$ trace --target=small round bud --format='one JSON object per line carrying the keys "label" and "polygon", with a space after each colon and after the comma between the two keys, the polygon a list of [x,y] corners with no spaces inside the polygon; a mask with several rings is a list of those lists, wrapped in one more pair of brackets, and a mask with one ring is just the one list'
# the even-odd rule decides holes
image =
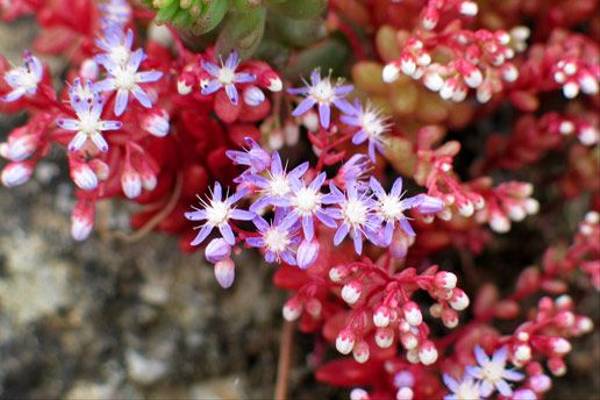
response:
{"label": "small round bud", "polygon": [[413,326],[417,326],[421,324],[423,320],[422,314],[417,304],[411,301],[404,304],[403,307],[404,316],[406,320],[409,324]]}
{"label": "small round bud", "polygon": [[359,363],[364,363],[368,360],[370,355],[370,351],[368,343],[364,341],[361,341],[355,345],[353,351],[352,351],[354,359]]}
{"label": "small round bud", "polygon": [[403,333],[400,337],[401,342],[404,348],[408,350],[416,349],[419,343],[418,338],[413,334],[409,332],[405,333]]}
{"label": "small round bud", "polygon": [[282,313],[285,320],[292,322],[298,319],[302,313],[303,308],[301,302],[296,299],[298,298],[292,297],[285,304],[282,310]]}
{"label": "small round bud", "polygon": [[342,265],[332,267],[329,271],[329,278],[332,282],[337,283],[339,283],[347,276],[348,272],[346,267]]}
{"label": "small round bud", "polygon": [[553,375],[558,376],[563,376],[566,372],[566,366],[562,358],[554,357],[549,359],[547,364],[549,369]]}
{"label": "small round bud", "polygon": [[390,322],[390,318],[391,314],[389,308],[385,306],[382,305],[378,307],[377,308],[373,314],[373,322],[375,326],[380,328],[384,328],[388,326]]}
{"label": "small round bud", "polygon": [[414,394],[413,390],[409,387],[402,387],[397,391],[396,396],[396,400],[412,400],[414,396]]}
{"label": "small round bud", "polygon": [[374,336],[377,346],[381,348],[389,348],[393,343],[394,337],[394,333],[392,329],[388,328],[378,328],[376,331]]}
{"label": "small round bud", "polygon": [[316,298],[312,298],[306,302],[305,307],[307,313],[311,315],[315,319],[320,317],[321,316],[322,306],[321,302],[317,299]]}
{"label": "small round bud", "polygon": [[445,327],[450,328],[450,329],[455,328],[458,324],[459,320],[457,312],[455,310],[447,308],[442,311],[442,321]]}
{"label": "small round bud", "polygon": [[209,262],[214,263],[226,258],[229,258],[231,254],[231,247],[224,239],[220,238],[215,238],[210,241],[205,250],[205,257]]}
{"label": "small round bud", "polygon": [[227,258],[216,262],[214,269],[215,278],[221,287],[226,289],[232,286],[235,278],[235,264],[231,258]]}
{"label": "small round bud", "polygon": [[520,361],[518,362],[524,363],[530,360],[532,355],[531,348],[529,345],[525,344],[520,344],[515,347],[514,352],[514,356],[515,360]]}
{"label": "small round bud", "polygon": [[397,63],[391,63],[386,65],[383,69],[382,74],[383,81],[387,83],[391,83],[395,81],[399,78],[400,70],[396,64]]}
{"label": "small round bud", "polygon": [[450,305],[454,310],[459,311],[465,310],[469,306],[470,302],[469,298],[463,290],[458,288],[454,288],[452,292],[452,296],[449,302]]}
{"label": "small round bud", "polygon": [[441,288],[448,289],[455,289],[457,281],[457,276],[453,273],[445,271],[439,271],[435,276],[434,281],[436,285]]}
{"label": "small round bud", "polygon": [[350,329],[343,329],[338,335],[336,339],[336,349],[342,354],[346,355],[350,353],[353,349],[355,344],[355,336]]}
{"label": "small round bud", "polygon": [[353,281],[343,286],[341,291],[341,295],[343,300],[350,305],[355,304],[359,299],[362,292],[362,285],[357,281]]}
{"label": "small round bud", "polygon": [[367,392],[363,389],[359,388],[354,388],[350,393],[350,400],[369,400],[369,396]]}
{"label": "small round bud", "polygon": [[550,345],[553,352],[559,355],[563,355],[568,353],[571,351],[572,347],[569,341],[561,337],[555,337],[550,340]]}
{"label": "small round bud", "polygon": [[430,341],[426,341],[420,346],[419,351],[419,358],[422,364],[426,365],[430,365],[436,362],[438,357],[438,353],[436,348],[434,344]]}

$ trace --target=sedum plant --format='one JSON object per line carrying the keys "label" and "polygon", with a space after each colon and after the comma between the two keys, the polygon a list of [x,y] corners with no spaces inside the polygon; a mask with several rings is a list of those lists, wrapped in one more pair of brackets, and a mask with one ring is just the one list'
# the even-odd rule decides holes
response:
{"label": "sedum plant", "polygon": [[[76,200],[71,217],[73,238],[78,242],[92,235],[99,201],[133,202],[129,239],[140,239],[151,230],[177,236],[184,251],[201,249],[222,288],[234,286],[237,254],[253,251],[275,266],[274,284],[290,294],[281,311],[287,324],[316,339],[311,352],[317,380],[346,391],[351,399],[540,399],[550,392],[554,381],[567,372],[567,356],[577,344],[576,337],[593,331],[593,321],[577,306],[582,292],[600,290],[599,77],[598,0],[542,1],[531,3],[459,0],[217,0],[73,1],[69,11],[55,1],[16,0],[0,5],[4,21],[33,14],[42,31],[19,66],[0,58],[0,112],[27,112],[29,120],[9,133],[0,147],[3,186],[15,187],[29,182],[39,162],[55,147],[64,151]],[[65,80],[51,75],[42,55],[66,58]],[[539,255],[523,245],[523,234],[546,249]],[[286,396],[285,360],[277,386],[277,397]],[[281,349],[284,361],[293,330],[285,329]],[[528,265],[506,255],[517,248],[525,254]],[[574,216],[565,209],[565,199],[582,209]],[[323,351],[327,342],[338,354]]]}

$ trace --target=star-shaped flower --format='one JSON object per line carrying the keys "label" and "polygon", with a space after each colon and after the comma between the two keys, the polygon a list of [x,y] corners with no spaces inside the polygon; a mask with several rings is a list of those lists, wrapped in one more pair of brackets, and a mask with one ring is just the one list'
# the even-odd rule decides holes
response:
{"label": "star-shaped flower", "polygon": [[256,75],[246,72],[236,72],[240,62],[238,53],[233,50],[223,64],[222,59],[220,67],[213,63],[205,61],[202,62],[202,67],[213,79],[201,83],[201,95],[208,95],[212,94],[223,88],[232,104],[237,105],[239,98],[239,94],[235,84],[253,83],[256,79]]}
{"label": "star-shaped flower", "polygon": [[305,97],[295,109],[292,113],[293,116],[297,117],[302,115],[309,111],[313,106],[318,105],[319,114],[321,126],[326,129],[329,127],[331,116],[331,106],[333,105],[344,113],[351,114],[355,111],[352,106],[348,101],[344,99],[353,89],[353,85],[342,85],[338,82],[333,84],[330,77],[326,77],[322,78],[318,69],[315,69],[311,74],[310,83],[305,82],[306,87],[288,89],[289,93],[295,95],[303,95]]}
{"label": "star-shaped flower", "polygon": [[206,200],[201,200],[201,208],[192,207],[195,211],[186,212],[185,217],[191,221],[200,221],[205,220],[204,224],[200,226],[200,230],[195,238],[191,243],[192,246],[197,246],[205,240],[214,228],[218,228],[224,240],[231,245],[235,245],[235,237],[232,229],[229,223],[229,219],[247,221],[253,220],[256,215],[252,212],[235,208],[234,204],[242,198],[248,191],[242,190],[224,199],[223,198],[222,188],[219,182],[215,182],[212,197]]}
{"label": "star-shaped flower", "polygon": [[40,60],[29,52],[25,52],[23,57],[24,65],[10,70],[4,74],[4,79],[11,88],[12,90],[2,98],[2,101],[7,102],[13,102],[18,100],[24,96],[32,96],[36,94],[39,84],[42,80],[43,74],[43,66]]}

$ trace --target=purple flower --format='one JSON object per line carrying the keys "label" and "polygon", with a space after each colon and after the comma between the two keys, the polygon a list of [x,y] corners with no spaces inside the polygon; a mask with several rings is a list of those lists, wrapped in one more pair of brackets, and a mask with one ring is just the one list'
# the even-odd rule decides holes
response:
{"label": "purple flower", "polygon": [[[88,139],[101,151],[105,153],[108,149],[108,144],[101,133],[104,131],[111,131],[120,129],[122,125],[121,121],[107,120],[102,120],[101,115],[103,111],[104,104],[100,95],[92,90],[90,93],[91,82],[87,82],[83,87],[80,82],[76,80],[69,93],[70,99],[70,104],[76,114],[78,119],[59,118],[56,122],[59,127],[66,130],[77,132],[70,142],[68,146],[69,151],[76,151],[82,148]],[[81,97],[82,94],[87,97]]]}
{"label": "purple flower", "polygon": [[201,84],[201,95],[208,95],[212,94],[223,88],[232,104],[237,105],[239,96],[238,91],[235,84],[251,83],[256,80],[255,75],[245,72],[235,72],[240,63],[238,52],[232,51],[224,63],[221,61],[221,68],[212,62],[202,61],[202,68],[214,78]]}
{"label": "purple flower", "polygon": [[491,395],[495,388],[505,397],[511,396],[513,392],[507,381],[519,381],[524,379],[524,374],[513,370],[507,369],[506,365],[509,347],[505,346],[497,350],[490,359],[481,347],[476,346],[474,352],[479,366],[467,366],[466,371],[471,377],[481,380],[480,394],[484,397]]}
{"label": "purple flower", "polygon": [[102,15],[102,21],[106,26],[113,25],[123,26],[128,23],[131,17],[132,11],[131,7],[126,0],[109,0],[97,6],[99,10]]}
{"label": "purple flower", "polygon": [[229,219],[247,221],[252,220],[256,215],[251,212],[235,208],[232,206],[248,192],[244,190],[239,191],[223,200],[221,183],[215,182],[212,198],[207,201],[201,200],[201,208],[192,207],[195,211],[186,212],[185,217],[191,221],[198,221],[205,220],[197,235],[191,243],[192,246],[196,246],[204,241],[214,228],[218,228],[224,240],[230,245],[235,245],[235,240],[234,233],[229,223]]}
{"label": "purple flower", "polygon": [[341,181],[346,182],[354,181],[356,182],[360,181],[369,170],[370,164],[368,157],[363,154],[354,154],[349,160],[345,162],[339,170],[337,179],[341,179]]}
{"label": "purple flower", "polygon": [[125,32],[123,30],[120,26],[112,25],[104,29],[102,35],[96,40],[96,44],[104,53],[100,54],[95,57],[96,62],[100,64],[112,63],[120,66],[124,66],[129,62],[132,52],[132,47],[134,39],[133,31],[130,29]]}
{"label": "purple flower", "polygon": [[33,56],[30,52],[26,51],[23,56],[24,65],[19,67],[15,67],[4,74],[4,79],[11,88],[12,90],[0,99],[5,102],[13,102],[18,100],[24,96],[32,96],[36,94],[39,84],[42,80],[43,74],[43,66],[41,62],[37,57]]}
{"label": "purple flower", "polygon": [[369,103],[365,107],[356,99],[352,113],[341,116],[341,121],[348,125],[360,128],[355,134],[352,139],[353,144],[359,145],[368,140],[368,152],[370,160],[375,163],[375,150],[383,154],[385,139],[384,135],[389,129],[390,125],[387,121],[387,118],[382,115],[380,110],[375,108]]}
{"label": "purple flower", "polygon": [[331,193],[327,195],[327,201],[338,206],[338,208],[331,208],[327,210],[328,214],[335,219],[342,221],[334,236],[334,244],[338,246],[349,233],[351,235],[356,253],[360,255],[362,253],[363,239],[365,237],[377,244],[375,237],[375,232],[381,223],[381,219],[375,214],[375,206],[373,201],[367,193],[359,191],[355,182],[350,182],[347,186],[346,194],[342,193],[335,185],[330,184]]}
{"label": "purple flower", "polygon": [[98,62],[104,66],[109,73],[109,77],[102,81],[98,82],[95,86],[97,91],[117,91],[114,109],[115,114],[119,116],[123,114],[127,106],[129,99],[131,93],[144,108],[152,108],[152,100],[139,84],[155,82],[162,78],[163,72],[154,70],[138,72],[141,64],[145,57],[145,53],[141,48],[132,53],[127,63],[123,65],[116,62],[109,57],[99,58]]}
{"label": "purple flower", "polygon": [[322,78],[318,69],[315,69],[311,74],[311,83],[305,82],[305,87],[301,88],[293,88],[288,90],[289,93],[295,95],[299,94],[305,97],[291,114],[296,117],[303,115],[309,111],[313,106],[318,105],[321,126],[326,129],[329,127],[331,116],[331,106],[332,104],[341,111],[348,114],[352,114],[354,110],[352,106],[344,97],[350,93],[353,89],[353,85],[341,85],[340,82],[333,84],[330,77]]}
{"label": "purple flower", "polygon": [[293,224],[283,218],[283,214],[279,208],[275,214],[274,221],[270,224],[260,216],[256,216],[253,221],[258,230],[259,236],[247,238],[246,242],[249,246],[259,248],[264,248],[265,252],[265,260],[270,263],[284,261],[290,265],[296,265],[295,248],[299,242],[299,238]]}
{"label": "purple flower", "polygon": [[294,179],[299,180],[308,169],[310,163],[306,162],[296,167],[288,173],[283,166],[281,159],[278,153],[274,152],[272,158],[270,170],[267,170],[266,176],[253,174],[244,175],[244,182],[247,182],[259,188],[259,198],[251,205],[250,210],[254,212],[262,209],[268,205],[273,205],[279,207],[286,207],[290,205],[290,201],[287,195],[291,193],[290,179]]}
{"label": "purple flower", "polygon": [[480,393],[480,384],[473,379],[470,375],[466,374],[463,377],[459,382],[447,374],[443,374],[443,380],[445,384],[452,393],[444,396],[444,400],[478,400],[481,398]]}
{"label": "purple flower", "polygon": [[289,179],[291,192],[288,196],[290,207],[290,212],[286,217],[287,223],[294,223],[300,219],[305,240],[311,241],[314,236],[314,218],[316,217],[325,225],[331,228],[336,228],[336,223],[321,206],[328,203],[321,192],[321,188],[326,178],[326,174],[323,172],[314,178],[312,182],[307,185],[299,179]]}
{"label": "purple flower", "polygon": [[[245,137],[245,141],[249,148],[243,151],[229,150],[226,153],[227,157],[231,159],[235,165],[244,165],[249,167],[249,171],[253,173],[260,173],[267,169],[272,162],[271,155],[265,150],[255,141],[249,137]],[[243,175],[244,179],[245,175]]]}
{"label": "purple flower", "polygon": [[425,199],[420,195],[404,199],[402,199],[403,195],[402,188],[402,177],[396,179],[389,194],[387,194],[376,178],[371,177],[369,183],[372,191],[377,199],[376,206],[376,212],[381,218],[385,225],[383,233],[383,241],[387,246],[391,243],[396,222],[398,222],[400,226],[407,235],[415,237],[415,233],[404,213],[405,211],[419,206]]}

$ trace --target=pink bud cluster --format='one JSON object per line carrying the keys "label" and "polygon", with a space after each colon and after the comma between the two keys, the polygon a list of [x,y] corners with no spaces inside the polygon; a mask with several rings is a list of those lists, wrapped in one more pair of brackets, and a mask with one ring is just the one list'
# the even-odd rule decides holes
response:
{"label": "pink bud cluster", "polygon": [[[476,3],[469,1],[452,2],[430,1],[421,18],[421,26],[425,31],[418,29],[403,43],[400,58],[387,64],[383,71],[383,80],[389,83],[398,79],[400,72],[421,82],[430,90],[438,93],[443,99],[458,102],[464,101],[470,89],[476,89],[476,99],[481,103],[487,103],[494,94],[502,92],[508,84],[516,81],[519,75],[518,68],[511,62],[517,51],[522,51],[529,34],[527,28],[519,27],[510,32],[500,30],[494,32],[483,29],[475,31],[463,29],[459,18],[434,32],[441,14],[449,2],[457,6],[462,16],[473,16],[477,14],[478,8]],[[447,52],[451,57],[449,61],[437,62],[441,58],[448,58]]]}

